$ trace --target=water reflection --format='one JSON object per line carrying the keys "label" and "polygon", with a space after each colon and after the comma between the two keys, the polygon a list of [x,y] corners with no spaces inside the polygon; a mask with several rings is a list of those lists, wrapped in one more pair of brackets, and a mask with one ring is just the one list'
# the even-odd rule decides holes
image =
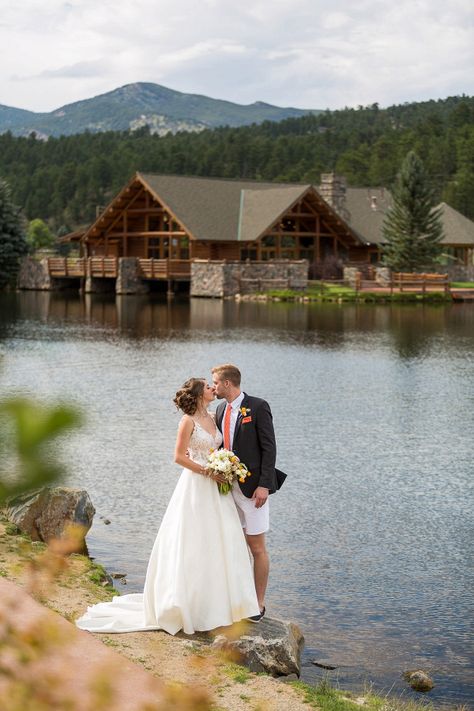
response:
{"label": "water reflection", "polygon": [[[248,302],[214,299],[167,300],[160,296],[79,295],[53,292],[22,292],[1,297],[0,337],[7,336],[10,323],[17,328],[21,322],[47,323],[51,326],[90,327],[133,339],[172,336],[183,339],[210,334],[214,340],[244,337],[249,330],[252,340],[265,340],[277,334],[277,340],[337,349],[349,342],[351,348],[358,343],[361,347],[370,348],[370,334],[374,335],[380,345],[380,334],[386,335],[385,346],[395,350],[401,358],[419,358],[427,354],[447,335],[457,338],[457,349],[471,351],[474,334],[474,309],[468,304],[436,305],[299,304]],[[94,333],[88,328],[88,336]]]}

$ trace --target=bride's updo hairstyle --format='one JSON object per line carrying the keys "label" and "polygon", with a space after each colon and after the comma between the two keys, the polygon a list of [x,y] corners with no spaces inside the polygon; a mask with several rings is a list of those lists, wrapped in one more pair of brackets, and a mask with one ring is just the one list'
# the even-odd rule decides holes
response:
{"label": "bride's updo hairstyle", "polygon": [[200,398],[202,398],[204,391],[204,379],[198,378],[189,378],[177,392],[173,401],[177,408],[187,415],[192,415],[196,412]]}

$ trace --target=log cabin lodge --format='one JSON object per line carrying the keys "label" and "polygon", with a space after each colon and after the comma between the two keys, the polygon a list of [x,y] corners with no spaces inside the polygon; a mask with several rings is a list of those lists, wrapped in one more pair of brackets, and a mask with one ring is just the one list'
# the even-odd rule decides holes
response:
{"label": "log cabin lodge", "polygon": [[[384,188],[347,188],[344,179],[331,173],[321,175],[321,185],[317,188],[310,184],[270,183],[225,179],[146,174],[137,172],[87,229],[66,235],[62,240],[79,243],[80,256],[97,266],[91,274],[96,277],[117,277],[116,263],[123,258],[135,259],[142,279],[191,280],[191,264],[198,261],[247,263],[266,265],[303,260],[312,277],[316,266],[334,258],[341,264],[365,269],[380,262],[383,242],[382,223],[392,197]],[[451,262],[467,267],[474,262],[474,223],[443,202],[444,250]],[[51,269],[51,276],[67,276]]]}

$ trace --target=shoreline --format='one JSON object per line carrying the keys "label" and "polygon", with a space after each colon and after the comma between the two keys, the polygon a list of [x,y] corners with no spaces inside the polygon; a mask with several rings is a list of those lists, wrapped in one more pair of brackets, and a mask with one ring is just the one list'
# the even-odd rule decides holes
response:
{"label": "shoreline", "polygon": [[[213,698],[216,710],[240,711],[245,709],[273,711],[301,711],[309,706],[324,711],[355,711],[362,706],[369,711],[380,711],[387,707],[388,698],[375,695],[369,691],[360,694],[334,689],[325,678],[315,687],[295,679],[274,678],[264,673],[255,673],[216,652],[208,642],[182,635],[172,636],[160,631],[148,632],[93,635],[99,640],[125,658],[137,664],[155,677],[169,684],[205,686]],[[72,554],[68,559],[67,569],[61,571],[53,583],[49,582],[37,592],[36,598],[43,606],[52,610],[72,623],[85,611],[87,605],[110,600],[119,593],[110,583],[110,577],[104,567],[82,554]],[[45,543],[33,542],[0,514],[0,576],[24,588],[27,584],[28,565],[35,562],[47,548]],[[389,697],[391,711],[419,711],[426,708],[426,701],[405,701]]]}

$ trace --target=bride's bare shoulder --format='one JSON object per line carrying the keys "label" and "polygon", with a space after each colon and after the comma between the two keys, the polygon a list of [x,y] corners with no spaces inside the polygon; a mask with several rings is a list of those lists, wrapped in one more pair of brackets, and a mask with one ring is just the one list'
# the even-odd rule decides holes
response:
{"label": "bride's bare shoulder", "polygon": [[187,414],[183,414],[180,421],[179,425],[179,429],[192,430],[194,426],[194,422],[193,418],[189,415]]}

